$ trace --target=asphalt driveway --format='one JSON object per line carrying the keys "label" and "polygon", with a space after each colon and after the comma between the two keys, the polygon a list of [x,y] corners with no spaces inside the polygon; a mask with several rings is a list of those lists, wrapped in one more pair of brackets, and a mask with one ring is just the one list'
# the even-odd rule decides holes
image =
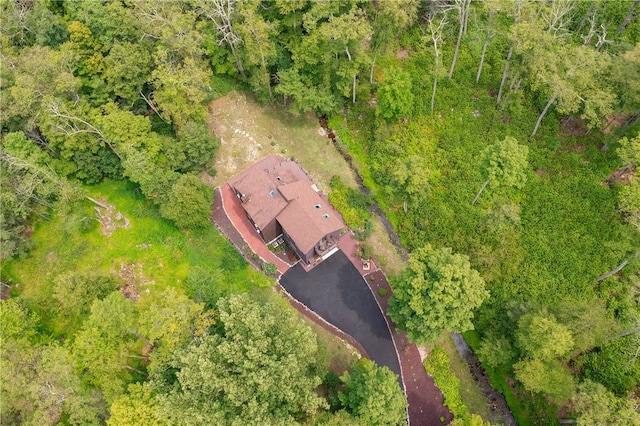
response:
{"label": "asphalt driveway", "polygon": [[400,366],[388,326],[367,284],[357,270],[342,251],[338,251],[309,272],[305,272],[299,264],[291,268],[281,277],[280,282],[288,293],[333,325],[352,336],[364,347],[370,358],[380,365],[385,365],[400,377]]}

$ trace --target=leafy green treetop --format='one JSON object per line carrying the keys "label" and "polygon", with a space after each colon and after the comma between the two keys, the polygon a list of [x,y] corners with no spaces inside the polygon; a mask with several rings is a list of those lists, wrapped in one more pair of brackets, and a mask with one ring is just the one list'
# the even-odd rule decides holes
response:
{"label": "leafy green treetop", "polygon": [[321,382],[314,368],[317,351],[317,343],[314,335],[308,326],[301,324],[291,310],[272,302],[262,305],[252,300],[246,295],[236,295],[218,301],[220,334],[208,335],[196,340],[184,350],[177,354],[173,366],[178,369],[176,386],[173,391],[160,397],[162,413],[169,419],[189,424],[261,425],[278,424],[292,424],[315,413],[318,408],[325,406],[325,402],[316,393],[315,389]]}
{"label": "leafy green treetop", "polygon": [[604,386],[599,383],[587,380],[578,386],[578,390],[572,400],[574,408],[577,413],[578,424],[587,426],[623,424],[633,426],[640,426],[640,414],[636,411],[633,400],[617,397],[607,390]]}
{"label": "leafy green treetop", "polygon": [[474,309],[480,306],[489,295],[483,279],[477,271],[472,269],[467,256],[453,253],[451,248],[435,249],[428,245],[411,253],[409,268],[403,272],[394,284],[388,312],[390,316],[400,329],[405,330],[412,341],[420,343],[429,343],[436,339],[443,329],[448,331],[461,332],[473,329],[472,318]]}
{"label": "leafy green treetop", "polygon": [[370,425],[393,425],[406,424],[406,414],[407,402],[397,380],[397,376],[386,367],[380,367],[370,360],[363,358],[355,365],[351,373],[347,372],[340,378],[345,385],[345,391],[339,393],[339,398],[345,408],[365,424]]}
{"label": "leafy green treetop", "polygon": [[476,195],[472,203],[474,205],[480,195],[488,185],[496,188],[501,186],[504,187],[523,188],[527,181],[528,157],[529,150],[527,146],[520,145],[515,138],[507,136],[501,141],[495,143],[487,147],[483,154],[483,170],[486,180]]}
{"label": "leafy green treetop", "polygon": [[564,325],[557,322],[554,316],[544,311],[536,313],[523,315],[518,322],[518,328],[516,332],[516,340],[524,358],[514,365],[515,376],[524,386],[529,391],[543,393],[559,403],[567,400],[573,392],[574,384],[571,374],[559,363],[559,358],[567,354],[575,346],[571,331]]}

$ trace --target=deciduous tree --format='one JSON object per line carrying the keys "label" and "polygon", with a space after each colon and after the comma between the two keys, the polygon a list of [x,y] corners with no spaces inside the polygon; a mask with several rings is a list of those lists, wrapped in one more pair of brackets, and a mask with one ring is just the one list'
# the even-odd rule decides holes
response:
{"label": "deciduous tree", "polygon": [[482,278],[476,270],[472,269],[467,256],[453,253],[450,248],[435,249],[428,245],[411,254],[409,268],[403,272],[393,285],[394,292],[389,305],[389,314],[400,329],[405,330],[412,341],[419,343],[429,343],[438,337],[443,329],[448,331],[461,332],[473,329],[472,318],[474,309],[480,306],[489,295]]}
{"label": "deciduous tree", "polygon": [[339,399],[348,411],[365,424],[370,425],[387,425],[391,426],[406,424],[407,409],[407,401],[398,383],[397,376],[386,367],[380,367],[370,360],[363,358],[355,366],[352,371],[344,374],[341,379],[345,387],[344,391],[339,393]]}
{"label": "deciduous tree", "polygon": [[488,185],[493,188],[506,187],[523,188],[527,180],[528,156],[528,147],[523,145],[518,144],[517,140],[511,137],[506,137],[503,140],[491,145],[484,150],[483,157],[483,170],[486,177],[485,181],[472,202],[473,205]]}
{"label": "deciduous tree", "polygon": [[315,389],[321,382],[314,369],[314,365],[317,348],[315,337],[308,326],[301,324],[290,309],[272,301],[262,306],[245,295],[236,295],[218,302],[220,334],[208,335],[196,340],[185,350],[177,354],[174,365],[177,369],[177,386],[168,394],[161,397],[163,414],[171,421],[204,424],[291,424],[314,413],[325,404],[316,394]]}
{"label": "deciduous tree", "polygon": [[577,420],[580,425],[590,426],[603,425],[619,425],[640,426],[640,413],[637,412],[632,400],[617,397],[607,390],[604,386],[599,383],[587,380],[578,386],[577,392],[572,399],[574,408],[577,413]]}
{"label": "deciduous tree", "polygon": [[213,189],[201,182],[197,176],[193,175],[181,175],[172,187],[168,195],[167,201],[160,204],[160,212],[162,216],[175,222],[178,227],[191,229],[205,227],[210,223],[210,219],[213,200]]}

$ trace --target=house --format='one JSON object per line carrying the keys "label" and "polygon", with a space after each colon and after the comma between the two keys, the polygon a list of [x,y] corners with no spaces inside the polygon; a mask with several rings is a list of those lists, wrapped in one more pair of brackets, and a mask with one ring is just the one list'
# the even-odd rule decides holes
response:
{"label": "house", "polygon": [[313,264],[334,252],[341,232],[345,226],[340,216],[322,196],[318,188],[297,162],[286,159],[278,155],[271,155],[247,168],[228,182],[243,206],[248,218],[264,241],[269,244],[282,238],[307,265]]}

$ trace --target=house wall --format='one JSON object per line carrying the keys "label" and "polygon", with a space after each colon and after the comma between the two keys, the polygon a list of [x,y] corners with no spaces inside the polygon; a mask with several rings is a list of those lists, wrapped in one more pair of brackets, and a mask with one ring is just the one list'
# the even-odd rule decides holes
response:
{"label": "house wall", "polygon": [[310,257],[306,254],[301,251],[295,244],[295,243],[289,235],[283,230],[282,233],[284,239],[288,246],[292,248],[294,251],[304,262],[309,263],[309,261]]}
{"label": "house wall", "polygon": [[282,229],[275,219],[266,226],[266,227],[262,229],[260,234],[263,239],[266,243],[270,242],[282,233]]}

